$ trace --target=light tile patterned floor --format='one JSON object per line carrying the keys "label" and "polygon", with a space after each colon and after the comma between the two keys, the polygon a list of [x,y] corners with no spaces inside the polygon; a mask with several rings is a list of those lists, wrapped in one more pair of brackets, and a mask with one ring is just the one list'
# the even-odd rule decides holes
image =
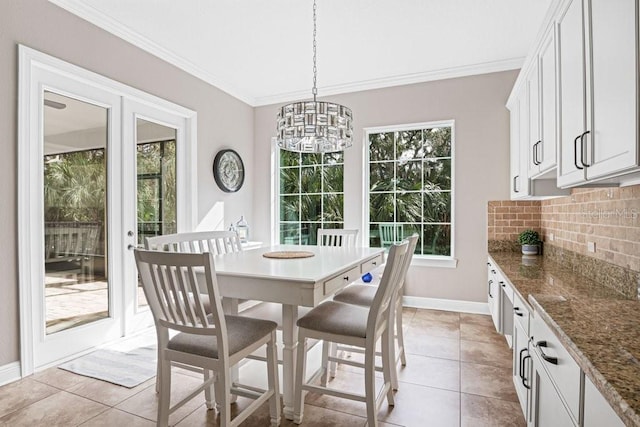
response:
{"label": "light tile patterned floor", "polygon": [[[489,316],[416,309],[404,309],[404,317],[408,365],[399,372],[400,387],[395,397],[395,407],[387,407],[384,403],[378,415],[381,426],[492,426],[525,426],[511,378],[511,352],[503,338],[496,333]],[[155,425],[157,399],[153,379],[130,389],[52,368],[0,388],[0,426],[125,426],[130,427]],[[306,398],[304,426],[365,426],[364,404],[311,393]],[[171,416],[170,421],[180,427],[217,426],[216,412],[206,410],[203,398],[196,398]],[[332,385],[349,389],[357,389],[363,385],[362,373],[356,368],[341,365]],[[174,394],[177,398],[198,380],[192,375],[179,371],[174,374]],[[267,404],[243,424],[247,426],[269,426]],[[283,419],[282,426],[294,426],[293,422]],[[238,408],[246,406],[247,400],[239,399]]]}

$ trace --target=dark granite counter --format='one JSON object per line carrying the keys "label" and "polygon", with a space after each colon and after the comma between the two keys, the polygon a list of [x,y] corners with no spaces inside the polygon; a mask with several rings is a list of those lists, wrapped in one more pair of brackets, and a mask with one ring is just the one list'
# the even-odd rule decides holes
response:
{"label": "dark granite counter", "polygon": [[609,287],[605,287],[585,276],[578,274],[546,257],[539,256],[525,257],[518,253],[508,252],[489,252],[502,274],[514,285],[515,290],[536,314],[551,328],[585,373],[607,400],[626,425],[640,427],[640,301],[636,298],[631,298]]}

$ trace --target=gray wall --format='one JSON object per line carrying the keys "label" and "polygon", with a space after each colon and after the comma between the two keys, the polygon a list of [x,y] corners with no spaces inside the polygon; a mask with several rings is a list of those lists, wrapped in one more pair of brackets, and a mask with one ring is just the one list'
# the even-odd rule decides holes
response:
{"label": "gray wall", "polygon": [[[480,302],[486,302],[487,201],[509,199],[509,118],[505,103],[519,71],[503,72],[367,91],[328,97],[332,101],[351,107],[354,115],[354,146],[345,152],[345,228],[362,228],[361,215],[364,196],[362,191],[363,159],[363,128],[455,119],[455,214],[456,224],[455,237],[456,257],[459,261],[456,269],[415,267],[410,270],[405,293],[411,296]],[[278,104],[255,109],[255,158],[269,159],[270,139],[275,133],[275,120]],[[269,188],[270,166],[265,160],[256,165],[254,187],[254,207],[270,206]],[[255,230],[262,230],[259,240],[270,242],[268,211],[254,214]]]}
{"label": "gray wall", "polygon": [[[18,43],[22,44],[196,111],[198,115],[197,175],[198,179],[198,219],[213,217],[209,213],[215,210],[214,221],[207,220],[207,227],[237,221],[243,213],[251,224],[254,158],[253,153],[253,108],[212,86],[137,48],[44,0],[0,0],[0,145],[2,152],[0,159],[0,260],[0,366],[19,360],[19,324],[17,254],[17,141]],[[219,190],[213,179],[211,165],[216,152],[222,148],[234,148],[242,155],[247,171],[245,185],[238,193],[226,194]]]}

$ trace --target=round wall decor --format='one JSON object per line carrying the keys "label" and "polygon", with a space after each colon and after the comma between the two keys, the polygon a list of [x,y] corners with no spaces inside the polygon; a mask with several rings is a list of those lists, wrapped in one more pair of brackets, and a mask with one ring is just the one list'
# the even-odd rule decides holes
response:
{"label": "round wall decor", "polygon": [[236,192],[242,187],[245,175],[243,161],[237,152],[231,149],[225,149],[218,152],[215,157],[213,164],[213,172],[216,183],[224,192]]}

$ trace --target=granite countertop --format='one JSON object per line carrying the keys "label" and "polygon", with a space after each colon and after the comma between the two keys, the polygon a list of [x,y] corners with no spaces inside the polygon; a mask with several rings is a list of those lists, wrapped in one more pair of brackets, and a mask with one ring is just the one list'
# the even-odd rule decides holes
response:
{"label": "granite countertop", "polygon": [[514,286],[515,290],[529,306],[530,311],[535,311],[554,332],[581,368],[607,400],[626,425],[640,426],[640,300],[627,297],[612,289],[605,287],[586,277],[575,273],[548,258],[540,256],[524,257],[520,253],[506,252],[489,252],[491,256],[501,271]]}

